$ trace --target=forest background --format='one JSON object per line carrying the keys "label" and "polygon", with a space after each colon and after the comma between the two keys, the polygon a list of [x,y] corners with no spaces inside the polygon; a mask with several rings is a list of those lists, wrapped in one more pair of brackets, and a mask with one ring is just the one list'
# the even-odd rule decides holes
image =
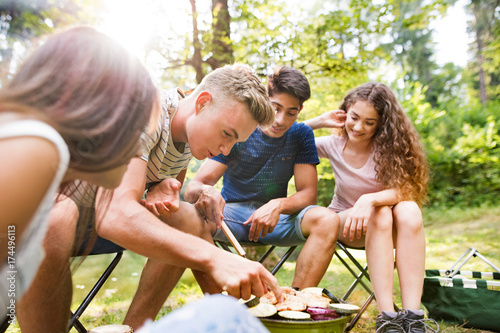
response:
{"label": "forest background", "polygon": [[[181,87],[186,90],[193,89],[207,73],[227,63],[242,62],[254,68],[263,80],[278,65],[290,65],[303,71],[311,83],[312,95],[300,116],[301,121],[338,107],[344,95],[352,88],[368,81],[380,81],[389,85],[394,91],[419,132],[425,146],[432,174],[428,205],[434,207],[497,205],[500,189],[500,0],[468,0],[460,2],[467,14],[468,49],[466,66],[458,66],[452,62],[441,64],[437,63],[433,24],[445,16],[449,7],[455,4],[456,0],[386,0],[368,1],[358,0],[342,1],[338,0],[301,2],[293,0],[194,0],[172,1],[54,0],[0,0],[0,83],[7,81],[27,53],[53,31],[76,24],[86,24],[121,33],[121,42],[128,45],[146,63],[162,88]],[[331,198],[335,180],[327,160],[319,165],[319,204],[327,206]],[[112,15],[119,15],[127,25],[110,27]],[[201,162],[195,160],[190,166],[188,178],[194,174]]]}
{"label": "forest background", "polygon": [[[0,86],[6,83],[26,56],[52,32],[77,24],[85,24],[97,27],[115,38],[145,62],[161,88],[180,87],[189,92],[209,72],[227,63],[238,62],[250,65],[263,80],[278,65],[289,65],[304,71],[312,86],[312,96],[301,113],[300,121],[338,107],[344,95],[351,89],[368,81],[382,81],[392,88],[420,134],[426,150],[431,172],[429,199],[424,209],[428,253],[426,267],[448,268],[468,246],[478,246],[479,250],[498,265],[500,178],[500,0],[371,0],[157,0],[0,0]],[[137,280],[145,259],[126,250],[124,258],[87,315],[82,319],[87,327],[121,322],[137,285]],[[434,41],[436,23],[445,19],[453,6],[464,10],[468,36],[457,35],[454,39],[468,45],[467,55],[456,54],[457,58],[467,60],[444,63],[437,58],[438,46]],[[74,308],[107,265],[109,258],[89,257],[75,273]],[[163,315],[202,294],[193,280],[184,279],[175,289],[159,316]],[[318,165],[320,205],[327,206],[331,199],[335,181],[328,160]],[[340,273],[344,270],[336,260],[332,260],[331,268],[321,284],[339,294],[348,287],[351,280]],[[363,317],[356,332],[372,332],[377,309],[372,305],[368,315]],[[293,275],[293,266],[278,271],[280,284],[288,285]],[[192,177],[202,162],[192,160],[186,180]],[[442,332],[465,332],[461,326],[442,326]],[[475,270],[489,270],[489,267],[479,266]],[[11,332],[19,332],[17,326],[9,328]],[[291,179],[290,193],[295,190]],[[359,254],[362,262],[365,253]]]}

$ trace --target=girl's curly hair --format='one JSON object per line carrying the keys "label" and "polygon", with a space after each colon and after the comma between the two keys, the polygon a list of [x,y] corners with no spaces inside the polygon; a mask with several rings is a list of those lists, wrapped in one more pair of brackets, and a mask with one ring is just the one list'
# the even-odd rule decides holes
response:
{"label": "girl's curly hair", "polygon": [[381,83],[367,83],[350,91],[345,97],[340,109],[347,112],[352,105],[359,101],[365,101],[373,105],[380,117],[377,129],[372,139],[374,144],[377,181],[381,182],[386,189],[392,188],[398,190],[399,200],[412,200],[421,205],[425,202],[428,190],[427,185],[429,174],[426,156],[418,134],[411,121],[405,113],[390,88]]}

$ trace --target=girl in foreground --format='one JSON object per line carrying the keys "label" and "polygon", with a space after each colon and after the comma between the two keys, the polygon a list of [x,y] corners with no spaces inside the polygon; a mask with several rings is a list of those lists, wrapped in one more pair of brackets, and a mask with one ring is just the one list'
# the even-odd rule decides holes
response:
{"label": "girl in foreground", "polygon": [[[380,313],[377,317],[376,326],[377,332],[425,332],[428,326],[420,305],[425,269],[425,240],[421,210],[427,191],[428,169],[425,155],[418,134],[392,92],[386,85],[379,83],[367,83],[347,93],[339,110],[329,112],[304,122],[314,129],[325,128],[342,128],[341,134],[316,138],[319,157],[329,158],[335,177],[335,191],[329,208],[339,213],[342,223],[338,240],[350,247],[365,248],[371,279]],[[396,266],[399,276],[403,310],[396,313],[393,303],[394,250]]]}
{"label": "girl in foreground", "polygon": [[[62,194],[55,200],[58,193],[74,180],[79,179],[110,189],[117,187],[120,183],[129,161],[138,152],[140,136],[148,122],[157,98],[157,91],[148,72],[139,61],[131,56],[115,41],[92,28],[78,27],[52,36],[25,61],[8,84],[0,90],[0,181],[2,188],[0,195],[0,228],[1,240],[0,321],[4,320],[8,304],[12,305],[8,315],[13,318],[17,301],[28,289],[44,256],[43,245],[50,212],[56,201],[64,202]],[[7,252],[6,232],[9,231],[8,239],[15,248],[11,253]],[[11,283],[4,278],[8,271],[16,271]],[[6,293],[15,286],[15,293]]]}

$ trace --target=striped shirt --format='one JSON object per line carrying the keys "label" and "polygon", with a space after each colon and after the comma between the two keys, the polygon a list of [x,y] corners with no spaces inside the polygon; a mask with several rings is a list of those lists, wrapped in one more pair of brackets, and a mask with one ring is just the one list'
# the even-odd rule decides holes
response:
{"label": "striped shirt", "polygon": [[174,145],[171,133],[171,122],[178,108],[180,98],[184,97],[183,93],[179,88],[166,91],[162,91],[162,108],[163,112],[159,115],[155,131],[150,135],[146,130],[141,137],[142,149],[142,154],[141,159],[147,162],[146,187],[163,180],[167,178],[175,178],[183,170],[187,168],[192,156],[189,145],[185,145],[178,150]]}
{"label": "striped shirt", "polygon": [[[188,144],[179,150],[174,147],[171,132],[171,122],[178,108],[179,103],[179,99],[184,97],[184,93],[179,89],[172,89],[170,90],[161,92],[162,104],[162,111],[159,115],[156,124],[156,130],[152,133],[148,130],[144,131],[141,137],[142,154],[141,159],[147,162],[147,169],[145,189],[148,189],[150,186],[167,178],[175,178],[182,170],[186,169],[192,157]],[[94,207],[96,193],[98,186],[88,183],[84,181],[76,180],[68,189],[69,194],[80,208],[87,207]]]}

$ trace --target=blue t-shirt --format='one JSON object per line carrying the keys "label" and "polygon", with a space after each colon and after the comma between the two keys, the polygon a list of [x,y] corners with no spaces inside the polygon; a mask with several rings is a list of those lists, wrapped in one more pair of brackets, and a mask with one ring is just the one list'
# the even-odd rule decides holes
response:
{"label": "blue t-shirt", "polygon": [[214,157],[213,159],[228,166],[223,178],[223,188],[221,193],[226,202],[258,201],[266,204],[270,199],[285,197],[287,196],[288,183],[294,173],[294,164],[318,164],[319,160],[312,129],[302,123],[294,123],[288,131],[280,138],[272,138],[263,133],[259,127],[252,134],[247,141],[235,145],[228,156],[220,155]]}

